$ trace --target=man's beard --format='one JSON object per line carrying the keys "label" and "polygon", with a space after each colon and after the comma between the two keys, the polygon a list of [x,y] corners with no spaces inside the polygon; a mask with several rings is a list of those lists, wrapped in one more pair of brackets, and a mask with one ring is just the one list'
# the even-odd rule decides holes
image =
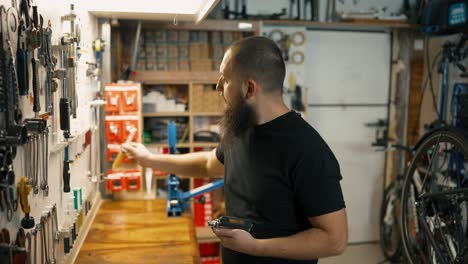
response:
{"label": "man's beard", "polygon": [[256,121],[256,116],[255,112],[252,107],[247,104],[244,98],[240,97],[236,104],[235,103],[225,109],[224,114],[220,121],[220,127],[223,138],[224,144],[233,144],[239,139],[242,134],[254,126]]}

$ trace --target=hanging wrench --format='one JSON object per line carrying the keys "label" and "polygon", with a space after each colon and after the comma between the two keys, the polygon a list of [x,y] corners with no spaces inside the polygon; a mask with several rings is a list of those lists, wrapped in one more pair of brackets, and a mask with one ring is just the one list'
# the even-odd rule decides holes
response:
{"label": "hanging wrench", "polygon": [[[40,230],[40,224],[39,222],[36,226],[31,232],[33,236],[34,240],[33,256],[31,259],[32,260],[31,263],[36,264],[38,259],[37,254],[37,234]],[[39,227],[39,231],[38,229]]]}
{"label": "hanging wrench", "polygon": [[42,135],[41,143],[42,145],[42,156],[41,154],[42,160],[42,175],[41,188],[44,192],[44,196],[48,196],[49,187],[48,184],[48,159],[49,155],[48,150],[48,141],[49,131],[47,127]]}
{"label": "hanging wrench", "polygon": [[47,234],[46,230],[48,225],[47,223],[48,223],[49,212],[47,211],[45,211],[41,217],[41,223],[42,227],[41,238],[42,240],[41,247],[42,263],[45,264],[50,264],[50,261],[48,255],[48,251]]}
{"label": "hanging wrench", "polygon": [[48,233],[52,235],[52,245],[51,262],[52,264],[56,263],[55,251],[55,247],[59,244],[60,234],[58,230],[58,223],[56,205],[55,203],[53,206],[47,206],[47,208],[51,214],[52,220],[51,218],[52,223],[51,228],[51,232]]}
{"label": "hanging wrench", "polygon": [[31,237],[31,233],[26,233],[26,240],[28,245],[27,248],[27,257],[26,264],[34,264],[31,259],[31,243],[32,245]]}

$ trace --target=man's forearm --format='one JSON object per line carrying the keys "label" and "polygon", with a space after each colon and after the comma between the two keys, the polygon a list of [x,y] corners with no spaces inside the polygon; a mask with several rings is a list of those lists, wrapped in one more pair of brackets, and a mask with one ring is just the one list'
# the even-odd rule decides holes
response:
{"label": "man's forearm", "polygon": [[269,239],[260,239],[258,244],[259,246],[256,251],[258,256],[303,260],[308,260],[337,255],[341,254],[346,247],[346,242],[342,242],[337,239],[333,239],[326,231],[318,228],[312,228],[288,237],[275,238]]}
{"label": "man's forearm", "polygon": [[193,153],[178,155],[169,155],[153,154],[140,160],[140,164],[145,167],[155,168],[175,174],[183,176],[196,177],[204,177],[209,176],[207,170],[207,165],[206,167],[209,152],[197,152]]}

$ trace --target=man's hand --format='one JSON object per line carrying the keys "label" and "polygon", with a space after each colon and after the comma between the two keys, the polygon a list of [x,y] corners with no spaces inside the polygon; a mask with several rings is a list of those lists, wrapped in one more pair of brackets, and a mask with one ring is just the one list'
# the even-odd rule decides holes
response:
{"label": "man's hand", "polygon": [[125,153],[128,158],[130,159],[134,159],[138,162],[143,166],[147,166],[146,162],[151,155],[152,155],[150,151],[142,144],[140,143],[132,142],[130,143],[126,143],[122,145],[122,149]]}
{"label": "man's hand", "polygon": [[250,255],[259,256],[261,255],[261,251],[260,246],[257,239],[256,239],[248,232],[244,230],[240,229],[213,228],[213,231],[220,240],[223,246],[232,250]]}

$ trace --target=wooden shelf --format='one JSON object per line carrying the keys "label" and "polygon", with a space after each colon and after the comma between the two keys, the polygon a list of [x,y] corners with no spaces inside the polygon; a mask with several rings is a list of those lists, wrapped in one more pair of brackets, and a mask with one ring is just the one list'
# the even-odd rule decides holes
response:
{"label": "wooden shelf", "polygon": [[219,238],[215,235],[211,229],[211,227],[196,227],[196,237],[198,242],[201,243],[220,242]]}
{"label": "wooden shelf", "polygon": [[[196,24],[192,22],[180,20],[175,26],[172,22],[172,20],[168,21],[155,21],[157,20],[149,21],[147,20],[143,21],[142,26],[143,29],[171,30],[210,31],[226,31],[247,32],[251,32],[258,33],[260,29],[261,20],[237,20],[215,19],[206,19],[200,23]],[[127,28],[131,30],[135,30],[136,25],[136,21],[120,21],[120,27]],[[253,24],[251,28],[240,28],[238,24],[242,22]]]}
{"label": "wooden shelf", "polygon": [[216,84],[221,74],[217,71],[137,71],[135,75],[131,76],[131,80],[148,84],[180,84],[197,83]]}
{"label": "wooden shelf", "polygon": [[221,143],[217,142],[195,142],[191,145],[194,147],[216,147]]}
{"label": "wooden shelf", "polygon": [[341,22],[327,22],[307,21],[285,20],[264,20],[263,23],[265,25],[288,26],[302,26],[313,29],[333,29],[356,30],[381,30],[400,29],[413,30],[418,29],[416,25],[409,24],[403,21],[382,20],[370,19],[361,19],[361,20]]}
{"label": "wooden shelf", "polygon": [[192,112],[191,115],[194,116],[221,116],[224,114],[220,112]]}
{"label": "wooden shelf", "polygon": [[191,114],[188,112],[154,112],[152,113],[143,113],[142,116],[145,117],[187,117]]}

